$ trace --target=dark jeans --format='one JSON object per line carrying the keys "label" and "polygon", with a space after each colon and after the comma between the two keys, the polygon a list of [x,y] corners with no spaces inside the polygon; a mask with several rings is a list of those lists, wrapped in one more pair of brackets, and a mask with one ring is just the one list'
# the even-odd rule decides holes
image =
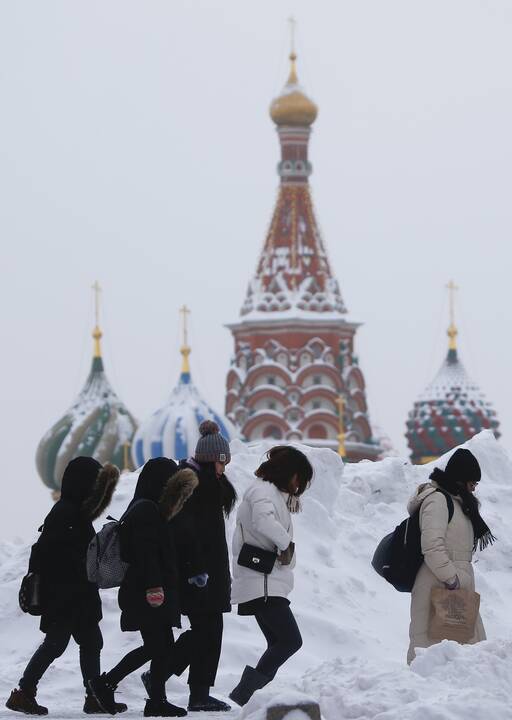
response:
{"label": "dark jeans", "polygon": [[150,699],[162,699],[166,697],[165,684],[168,674],[168,670],[173,654],[174,638],[172,628],[150,628],[141,630],[143,645],[128,653],[112,670],[107,673],[106,679],[115,686],[128,675],[141,667],[150,660],[151,686]]}
{"label": "dark jeans", "polygon": [[72,636],[79,647],[79,658],[84,686],[88,691],[87,681],[100,674],[100,653],[103,646],[103,639],[98,623],[76,627],[71,625],[66,621],[61,622],[57,621],[50,626],[43,642],[36,651],[29,662],[19,683],[20,688],[32,693],[36,692],[38,683],[41,678],[53,661],[62,655],[66,649]]}
{"label": "dark jeans", "polygon": [[295,653],[302,647],[302,638],[294,616],[287,602],[265,606],[255,614],[256,620],[266,639],[268,646],[256,666],[256,670],[272,680],[280,667]]}
{"label": "dark jeans", "polygon": [[191,629],[181,634],[176,642],[175,650],[168,674],[169,678],[172,674],[181,675],[188,666],[189,669],[188,683],[192,691],[196,688],[208,688],[214,685],[220,658],[223,632],[223,613],[195,613],[188,616],[191,625]]}

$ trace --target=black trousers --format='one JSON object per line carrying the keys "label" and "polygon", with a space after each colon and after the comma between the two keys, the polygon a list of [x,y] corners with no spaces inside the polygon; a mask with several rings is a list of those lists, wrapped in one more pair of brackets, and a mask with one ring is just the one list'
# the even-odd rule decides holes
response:
{"label": "black trousers", "polygon": [[84,686],[88,692],[87,681],[100,674],[100,653],[103,646],[103,639],[98,623],[82,624],[74,626],[67,621],[57,621],[50,626],[43,642],[36,651],[29,662],[19,683],[20,688],[35,694],[38,683],[52,662],[64,653],[72,636],[79,647],[79,660]]}
{"label": "black trousers", "polygon": [[180,635],[176,642],[172,662],[169,667],[168,677],[174,674],[181,675],[188,666],[189,668],[188,683],[192,691],[197,688],[208,688],[214,686],[220,658],[223,632],[223,613],[193,613],[188,616],[191,626],[190,630],[186,631]]}
{"label": "black trousers", "polygon": [[106,675],[107,682],[117,685],[127,676],[138,669],[151,660],[150,670],[151,682],[150,699],[162,699],[166,698],[165,683],[168,676],[168,671],[173,655],[174,638],[172,628],[156,628],[140,629],[143,645],[130,652],[110,671]]}
{"label": "black trousers", "polygon": [[256,666],[256,670],[272,680],[280,667],[295,653],[302,647],[302,638],[294,616],[287,602],[269,604],[255,614],[256,620],[265,637],[268,646]]}

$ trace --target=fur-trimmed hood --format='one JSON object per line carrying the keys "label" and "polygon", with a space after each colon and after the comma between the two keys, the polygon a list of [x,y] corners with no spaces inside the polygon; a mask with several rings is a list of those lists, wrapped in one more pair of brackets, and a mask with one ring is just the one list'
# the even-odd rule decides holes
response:
{"label": "fur-trimmed hood", "polygon": [[181,468],[166,481],[159,503],[159,509],[163,516],[170,520],[178,514],[199,483],[197,474],[190,468]]}
{"label": "fur-trimmed hood", "polygon": [[113,494],[119,480],[120,472],[118,467],[110,463],[106,463],[98,473],[92,492],[82,504],[82,512],[92,521],[96,519],[101,515],[111,502]]}

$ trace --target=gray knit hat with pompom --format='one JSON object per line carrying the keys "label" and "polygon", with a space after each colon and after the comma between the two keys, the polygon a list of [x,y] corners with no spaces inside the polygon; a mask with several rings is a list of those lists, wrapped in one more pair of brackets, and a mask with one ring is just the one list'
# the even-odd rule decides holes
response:
{"label": "gray knit hat with pompom", "polygon": [[199,462],[213,462],[217,461],[226,463],[230,463],[231,457],[229,443],[221,434],[219,426],[214,421],[208,420],[204,420],[199,427],[200,438],[197,443],[194,458]]}

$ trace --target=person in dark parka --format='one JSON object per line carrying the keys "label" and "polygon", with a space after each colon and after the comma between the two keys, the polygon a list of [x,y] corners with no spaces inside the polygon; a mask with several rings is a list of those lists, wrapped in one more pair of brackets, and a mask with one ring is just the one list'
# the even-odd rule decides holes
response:
{"label": "person in dark parka", "polygon": [[[13,690],[6,704],[8,708],[29,714],[47,714],[48,710],[36,702],[37,683],[53,661],[63,654],[72,636],[79,646],[80,665],[86,693],[84,711],[90,713],[102,711],[89,693],[87,681],[100,672],[100,653],[103,643],[99,622],[102,617],[100,596],[96,585],[88,581],[86,570],[86,554],[89,542],[94,535],[93,520],[100,516],[109,504],[119,477],[119,469],[110,463],[103,466],[91,457],[77,457],[68,464],[63,474],[60,498],[45,519],[39,539],[33,547],[28,570],[40,575],[42,607],[40,630],[47,635],[29,662],[19,683],[19,689]],[[126,705],[118,704],[117,713],[126,709]]]}
{"label": "person in dark parka", "polygon": [[144,710],[144,717],[179,717],[187,714],[185,710],[166,701],[165,682],[173,651],[173,627],[180,627],[177,560],[170,521],[181,509],[199,482],[193,470],[186,468],[179,470],[175,462],[165,457],[148,460],[141,471],[133,498],[121,522],[120,537],[122,559],[130,564],[119,591],[118,598],[121,611],[121,630],[126,631],[141,631],[143,645],[127,654],[113,669],[90,682],[91,691],[105,711],[115,715],[114,691],[119,681],[151,659],[151,681],[147,688],[149,697]]}
{"label": "person in dark parka", "polygon": [[[180,467],[194,469],[199,479],[199,484],[194,493],[185,504],[182,511],[173,522],[173,530],[180,558],[180,590],[181,612],[189,617],[191,629],[181,634],[177,641],[169,674],[179,675],[189,666],[188,684],[190,688],[188,710],[193,711],[229,711],[230,705],[210,696],[210,688],[214,685],[220,657],[223,631],[223,613],[231,611],[230,597],[231,583],[228,551],[225,532],[225,516],[233,509],[236,499],[236,491],[224,474],[225,466],[231,459],[228,441],[220,434],[219,427],[215,422],[206,420],[202,422],[199,428],[200,435],[193,458],[180,462]],[[194,540],[194,552],[184,553]],[[149,678],[145,673],[143,679],[146,684]]]}

